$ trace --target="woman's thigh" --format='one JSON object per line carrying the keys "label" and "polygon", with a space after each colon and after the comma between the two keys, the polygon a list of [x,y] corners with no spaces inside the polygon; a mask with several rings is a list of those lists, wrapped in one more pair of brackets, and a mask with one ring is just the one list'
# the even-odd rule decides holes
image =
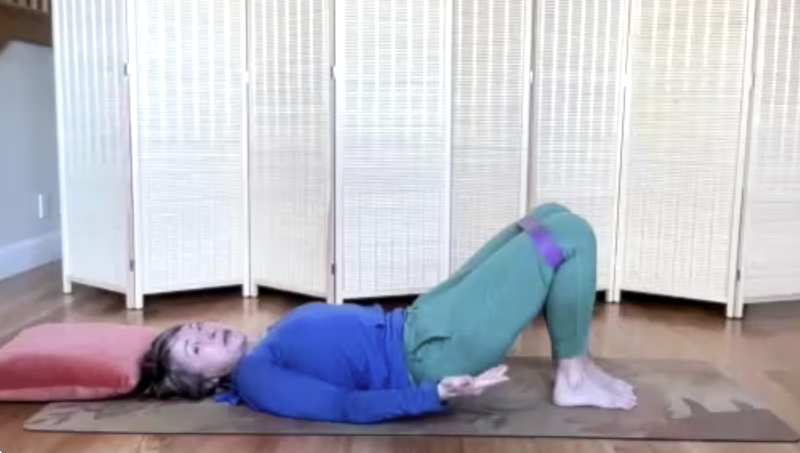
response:
{"label": "woman's thigh", "polygon": [[552,275],[547,265],[540,259],[530,237],[521,232],[487,258],[454,286],[427,301],[431,306],[438,305],[440,309],[429,311],[440,317],[437,331],[444,333],[440,338],[427,344],[417,352],[417,361],[423,365],[417,371],[425,380],[442,378],[449,375],[478,373],[503,361],[521,331],[541,312]]}

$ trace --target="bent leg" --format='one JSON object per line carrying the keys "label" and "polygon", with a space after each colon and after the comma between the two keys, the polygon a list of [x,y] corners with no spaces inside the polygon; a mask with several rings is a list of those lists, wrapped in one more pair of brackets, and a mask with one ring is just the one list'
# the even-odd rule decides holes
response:
{"label": "bent leg", "polygon": [[554,275],[545,304],[545,317],[553,349],[553,357],[557,359],[577,357],[587,354],[591,320],[596,296],[596,239],[590,226],[580,217],[570,214],[553,220],[546,225],[553,230],[566,251],[567,258],[557,270]]}
{"label": "bent leg", "polygon": [[[508,225],[485,244],[449,278],[416,300],[408,311],[404,342],[409,368],[416,380],[435,380],[449,375],[478,373],[502,361],[518,335],[541,310],[553,273],[547,264],[543,261],[530,238],[516,222]],[[529,213],[541,221],[569,212],[564,206],[554,203],[534,207]]]}
{"label": "bent leg", "polygon": [[629,409],[636,405],[636,398],[630,385],[609,375],[597,366],[588,356],[590,328],[596,294],[596,240],[592,229],[584,219],[574,215],[566,215],[553,219],[549,225],[565,245],[568,257],[555,273],[545,305],[545,315],[557,370],[553,397],[556,404],[563,406],[591,406],[604,408]]}

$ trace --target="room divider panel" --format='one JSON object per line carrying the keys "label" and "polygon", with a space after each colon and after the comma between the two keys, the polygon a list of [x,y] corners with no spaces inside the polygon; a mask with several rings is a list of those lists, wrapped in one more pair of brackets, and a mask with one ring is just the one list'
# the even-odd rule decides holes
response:
{"label": "room divider panel", "polygon": [[677,0],[670,2],[635,0],[633,6],[629,46],[626,138],[622,156],[619,245],[615,279],[616,289],[717,302],[730,305],[735,296],[736,260],[738,252],[740,197],[748,106],[748,73],[752,28],[751,2],[745,1]]}
{"label": "room divider panel", "polygon": [[755,79],[752,110],[752,119],[744,209],[742,253],[740,257],[741,279],[736,315],[741,317],[745,304],[785,300],[797,300],[800,296],[800,199],[800,92],[797,87],[800,80],[800,7],[793,2],[785,0],[775,0],[767,2],[758,2],[757,50],[754,71]]}
{"label": "room divider panel", "polygon": [[416,293],[426,289],[446,276],[449,267],[450,133],[449,103],[450,93],[450,37],[449,2],[445,0],[372,1],[368,0],[339,0],[337,4],[336,28],[337,124],[336,153],[336,263],[337,299]]}
{"label": "room divider panel", "polygon": [[129,269],[132,258],[130,233],[130,171],[128,91],[125,68],[128,58],[126,26],[126,2],[122,0],[89,0],[80,2],[53,1],[54,60],[56,73],[57,111],[59,147],[64,287],[70,293],[73,281],[124,293],[132,292]]}
{"label": "room divider panel", "polygon": [[136,304],[141,307],[143,295],[204,288],[245,284],[249,264],[246,254],[247,213],[245,201],[247,167],[246,112],[246,4],[244,0],[215,1],[211,0],[138,0],[129,4],[132,10],[128,24],[131,38],[132,88],[131,122],[132,128],[132,163]]}
{"label": "room divider panel", "polygon": [[327,299],[333,290],[330,280],[332,257],[331,239],[333,178],[333,110],[331,68],[333,63],[332,0],[250,0],[248,23],[250,52],[248,57],[250,80],[249,109],[250,140],[249,145],[251,240],[252,281],[254,285],[281,289]]}
{"label": "room divider panel", "polygon": [[533,2],[526,0],[491,1],[453,0],[452,77],[452,106],[451,207],[450,271],[457,269],[480,247],[502,228],[522,215],[527,210],[530,86]]}
{"label": "room divider panel", "polygon": [[561,203],[588,219],[594,228],[598,244],[598,289],[607,290],[611,285],[616,233],[616,215],[623,113],[623,96],[628,14],[628,0],[611,0],[600,2],[571,2],[546,0],[538,2],[535,40],[534,99],[531,120],[532,139],[531,158],[531,204],[553,202]]}

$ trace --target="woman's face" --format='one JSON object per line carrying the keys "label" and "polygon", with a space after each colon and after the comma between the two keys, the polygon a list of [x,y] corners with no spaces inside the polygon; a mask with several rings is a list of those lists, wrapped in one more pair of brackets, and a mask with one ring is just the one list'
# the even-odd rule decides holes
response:
{"label": "woman's face", "polygon": [[173,338],[170,347],[170,352],[175,365],[187,371],[200,374],[210,379],[223,377],[230,373],[247,350],[247,339],[245,335],[219,324],[199,322],[184,324]]}

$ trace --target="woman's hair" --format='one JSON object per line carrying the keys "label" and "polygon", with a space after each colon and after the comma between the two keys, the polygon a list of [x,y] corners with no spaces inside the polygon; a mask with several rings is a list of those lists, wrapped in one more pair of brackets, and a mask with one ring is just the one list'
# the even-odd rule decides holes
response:
{"label": "woman's hair", "polygon": [[148,351],[141,360],[140,371],[140,379],[134,393],[145,397],[160,399],[183,399],[200,400],[213,394],[219,386],[218,380],[211,380],[198,373],[180,369],[174,362],[171,352],[172,340],[182,327],[178,325],[161,332],[152,342]]}

